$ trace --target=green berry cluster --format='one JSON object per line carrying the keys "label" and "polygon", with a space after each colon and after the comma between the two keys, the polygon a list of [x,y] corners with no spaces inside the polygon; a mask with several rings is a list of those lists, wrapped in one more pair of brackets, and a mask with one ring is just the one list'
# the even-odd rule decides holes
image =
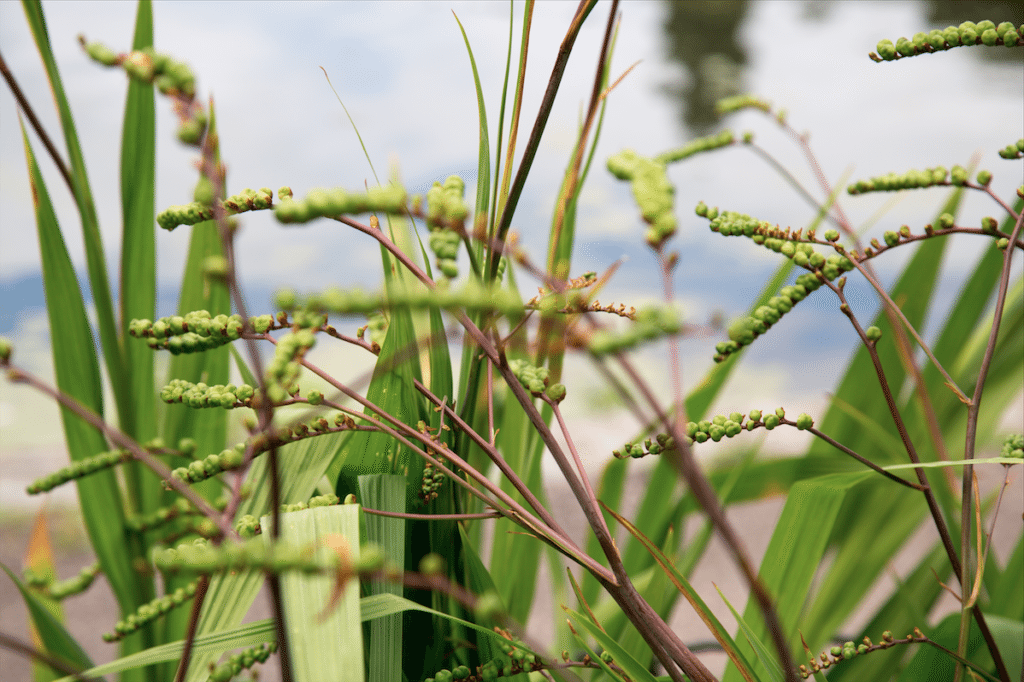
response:
{"label": "green berry cluster", "polygon": [[910,40],[903,36],[894,43],[890,40],[884,39],[877,44],[877,53],[871,52],[868,56],[875,61],[891,61],[906,57],[946,50],[956,47],[982,44],[988,46],[1003,45],[1007,47],[1013,47],[1021,43],[1021,37],[1024,33],[1024,25],[1017,27],[1011,22],[1003,22],[996,26],[993,21],[985,20],[978,23],[967,21],[957,26],[950,26],[943,30],[935,29],[926,34],[922,32],[916,33]]}
{"label": "green berry cluster", "polygon": [[301,329],[282,337],[276,346],[274,358],[269,364],[266,370],[266,386],[267,396],[273,403],[280,403],[299,390],[297,383],[302,371],[299,361],[309,349],[315,345],[316,339],[314,332],[309,329]]}
{"label": "green berry cluster", "polygon": [[[424,504],[428,504],[438,497],[444,484],[446,477],[445,473],[430,462],[425,462],[420,486],[419,495]],[[447,463],[442,459],[442,463]]]}
{"label": "green berry cluster", "polygon": [[159,570],[171,573],[184,572],[209,574],[218,572],[249,569],[266,570],[277,573],[288,570],[295,570],[310,573],[329,571],[338,567],[338,556],[325,547],[315,550],[309,546],[290,545],[283,543],[267,544],[260,537],[239,543],[229,542],[216,546],[202,539],[154,552],[153,561]]}
{"label": "green berry cluster", "polygon": [[244,458],[245,444],[241,443],[232,448],[223,450],[220,454],[211,454],[201,460],[192,461],[187,467],[178,467],[171,472],[172,478],[188,483],[197,483],[229,470],[240,468]]}
{"label": "green berry cluster", "polygon": [[686,159],[693,155],[721,148],[735,143],[735,137],[731,130],[724,130],[717,134],[694,139],[681,147],[661,153],[655,157],[654,161],[666,164]]}
{"label": "green berry cluster", "polygon": [[307,502],[301,502],[290,504],[282,504],[280,510],[283,513],[300,511],[308,509],[337,505],[341,503],[341,499],[336,495],[332,493],[313,497]]}
{"label": "green berry cluster", "polygon": [[642,218],[649,226],[645,234],[645,239],[652,248],[658,249],[676,233],[677,222],[674,212],[674,188],[668,178],[665,161],[643,157],[631,149],[626,149],[610,157],[607,163],[608,170],[617,178],[629,181],[634,198],[640,210]]}
{"label": "green berry cluster", "polygon": [[243,539],[250,539],[261,533],[261,526],[258,518],[252,515],[246,514],[239,518],[236,522],[234,528],[235,532]]}
{"label": "green berry cluster", "polygon": [[607,330],[598,330],[589,338],[588,349],[593,355],[598,356],[629,350],[643,342],[678,333],[682,328],[682,323],[676,310],[668,307],[645,307],[635,312],[633,323],[620,333]]}
{"label": "green berry cluster", "polygon": [[155,599],[139,607],[134,614],[129,615],[115,624],[113,632],[104,634],[103,639],[107,642],[118,641],[137,631],[145,625],[165,615],[175,608],[185,604],[194,597],[197,587],[198,581],[192,581],[185,586],[178,588],[172,593]]}
{"label": "green berry cluster", "polygon": [[813,419],[805,413],[801,413],[795,422],[786,420],[784,408],[780,407],[773,413],[762,414],[761,410],[752,410],[746,416],[738,412],[734,412],[728,415],[717,415],[713,419],[696,422],[689,422],[687,426],[687,436],[691,442],[703,443],[710,439],[716,443],[723,438],[732,438],[744,430],[751,431],[763,426],[766,430],[772,430],[781,424],[794,426],[800,430],[805,430],[813,427]]}
{"label": "green berry cluster", "polygon": [[436,181],[426,194],[427,210],[426,215],[428,228],[433,230],[462,224],[468,215],[469,210],[464,200],[465,183],[459,176],[451,175],[443,183]]}
{"label": "green berry cluster", "polygon": [[437,228],[431,231],[429,239],[429,245],[431,250],[435,255],[437,267],[442,274],[449,279],[453,279],[458,276],[458,268],[456,264],[461,238],[455,230]]}
{"label": "green berry cluster", "polygon": [[89,588],[101,571],[99,562],[81,568],[77,575],[62,581],[55,581],[51,575],[40,574],[30,569],[26,569],[23,573],[23,581],[34,590],[42,594],[47,598],[59,601],[75,595],[80,594]]}
{"label": "green berry cluster", "polygon": [[[147,319],[133,319],[129,326],[129,334],[138,338],[146,338],[150,348],[167,350],[174,354],[201,352],[222,346],[241,337],[244,326],[241,316],[236,314],[230,316],[222,314],[212,317],[208,310],[192,311],[184,316],[176,316],[161,318],[154,322]],[[253,318],[254,325],[261,318]]]}
{"label": "green berry cluster", "polygon": [[0,337],[0,366],[9,364],[13,350],[13,346],[9,338],[4,337]]}
{"label": "green berry cluster", "polygon": [[[156,219],[159,226],[169,232],[182,225],[194,225],[214,218],[213,199],[213,189],[208,180],[201,180],[196,190],[195,199],[192,203],[183,205],[173,205],[158,214]],[[229,215],[235,215],[252,210],[262,210],[274,207],[273,192],[269,187],[258,190],[246,189],[222,201],[221,205]]]}
{"label": "green berry cluster", "polygon": [[[720,342],[715,346],[714,362],[723,362],[732,354],[749,345],[759,336],[765,333],[798,303],[810,293],[820,287],[820,281],[812,273],[805,273],[798,277],[795,284],[782,287],[777,295],[769,299],[766,304],[755,309],[752,314],[736,319],[728,328],[729,340]],[[827,263],[827,266],[838,267]]]}
{"label": "green berry cluster", "polygon": [[460,665],[451,670],[443,669],[439,671],[431,678],[427,678],[425,682],[451,682],[455,680],[472,680],[470,668],[464,665]]}
{"label": "green berry cluster", "polygon": [[195,77],[188,65],[176,61],[168,55],[157,53],[150,47],[135,51],[125,55],[119,55],[101,43],[87,43],[83,36],[79,36],[79,41],[90,58],[106,66],[122,66],[127,74],[134,79],[155,84],[161,93],[168,95],[182,94],[188,99],[195,97]]}
{"label": "green berry cluster", "polygon": [[948,184],[949,171],[944,167],[938,165],[937,167],[923,170],[911,170],[901,174],[895,173],[890,173],[865,180],[860,180],[847,186],[847,191],[851,196],[871,192],[926,188],[936,185],[944,185]]}
{"label": "green berry cluster", "polygon": [[550,384],[550,373],[548,368],[531,365],[527,360],[515,359],[509,363],[510,370],[523,386],[535,396],[546,394],[549,399],[555,402],[559,402],[565,398],[566,388],[562,383]]}
{"label": "green berry cluster", "polygon": [[512,638],[511,634],[496,627],[495,631],[503,637],[492,639],[502,651],[490,660],[477,667],[474,675],[469,667],[463,665],[449,670],[445,669],[438,671],[432,678],[427,678],[424,682],[452,682],[456,680],[466,680],[466,682],[491,682],[496,679],[544,669],[544,662],[527,649],[523,643]]}
{"label": "green berry cluster", "polygon": [[185,498],[180,498],[171,504],[157,509],[148,514],[131,516],[126,518],[125,526],[139,532],[155,529],[181,516],[195,514],[197,513],[192,506],[191,502]]}
{"label": "green berry cluster", "polygon": [[472,312],[492,312],[508,315],[522,315],[524,307],[518,296],[509,290],[487,286],[471,281],[456,289],[439,286],[432,291],[421,288],[409,289],[394,288],[386,294],[371,294],[358,289],[345,290],[334,288],[302,297],[289,290],[278,292],[275,303],[281,310],[296,310],[303,309],[320,313],[345,314],[371,314],[381,310],[404,305],[413,309],[435,307]]}
{"label": "green berry cluster", "polygon": [[999,151],[999,157],[1006,159],[1016,159],[1024,156],[1024,138],[1020,138],[1016,143],[1008,145],[1002,150]]}
{"label": "green berry cluster", "polygon": [[161,399],[167,403],[182,403],[194,408],[204,408],[217,407],[230,409],[239,406],[249,406],[256,390],[245,383],[238,386],[233,384],[208,386],[201,382],[196,384],[180,379],[173,379],[168,385],[163,388],[160,394]]}
{"label": "green berry cluster", "polygon": [[119,449],[98,454],[75,462],[55,472],[34,481],[26,488],[26,492],[31,495],[47,492],[70,481],[79,479],[97,472],[102,471],[131,460],[133,455],[128,451]]}
{"label": "green berry cluster", "polygon": [[744,109],[753,108],[758,109],[766,113],[770,113],[771,109],[771,104],[751,94],[744,94],[725,98],[718,100],[715,105],[716,113],[721,116]]}
{"label": "green berry cluster", "polygon": [[807,665],[799,665],[799,673],[803,679],[807,679],[843,661],[852,659],[857,656],[903,644],[917,643],[928,641],[919,628],[915,627],[912,633],[901,639],[896,639],[890,631],[883,632],[882,641],[875,645],[869,637],[865,636],[859,645],[852,641],[848,641],[841,645],[834,645],[827,652],[823,651],[820,655],[819,659],[811,658]]}
{"label": "green berry cluster", "polygon": [[[240,675],[243,670],[247,670],[257,663],[265,663],[271,654],[277,650],[277,642],[270,642],[253,647],[232,655],[223,663],[215,667],[210,673],[209,682],[228,682]],[[256,679],[255,672],[252,679]]]}
{"label": "green berry cluster", "polygon": [[675,448],[675,440],[667,434],[657,434],[654,439],[648,438],[642,444],[627,443],[620,449],[613,450],[612,455],[619,459],[634,458],[640,458],[649,455],[657,455]]}
{"label": "green berry cluster", "polygon": [[1007,437],[1002,446],[1000,457],[1009,458],[1013,458],[1024,459],[1024,435],[1020,434],[1015,434]]}
{"label": "green berry cluster", "polygon": [[405,189],[397,184],[370,188],[364,193],[353,193],[340,188],[327,189],[323,188],[312,188],[302,200],[288,199],[279,193],[279,201],[274,208],[275,217],[283,224],[305,223],[320,217],[333,217],[345,214],[357,214],[371,212],[379,212],[397,214],[404,212],[407,196]]}

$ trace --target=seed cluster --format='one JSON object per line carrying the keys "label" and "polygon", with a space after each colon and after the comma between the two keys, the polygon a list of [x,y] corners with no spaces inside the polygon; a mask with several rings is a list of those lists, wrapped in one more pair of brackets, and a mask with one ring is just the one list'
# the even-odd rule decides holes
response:
{"label": "seed cluster", "polygon": [[300,502],[289,504],[282,504],[280,508],[282,513],[301,511],[309,509],[337,505],[341,503],[341,499],[336,494],[327,494],[313,497],[306,502]]}
{"label": "seed cluster", "polygon": [[461,240],[461,227],[468,215],[469,211],[464,199],[465,183],[459,176],[452,175],[442,183],[436,181],[426,194],[427,210],[426,214],[427,224],[430,231],[429,246],[435,255],[437,267],[446,278],[453,279],[459,275],[456,261]]}
{"label": "seed cluster", "polygon": [[176,589],[173,593],[160,597],[140,606],[135,613],[129,615],[115,624],[113,632],[104,634],[103,639],[107,642],[118,641],[135,632],[147,624],[163,616],[175,608],[180,606],[191,600],[195,594],[198,582],[193,580],[185,586]]}
{"label": "seed cluster", "polygon": [[240,443],[232,448],[223,450],[220,454],[211,454],[201,460],[192,461],[187,467],[178,467],[171,472],[172,478],[188,483],[197,483],[229,470],[237,469],[243,464],[245,448],[245,443]]}
{"label": "seed cluster", "polygon": [[274,207],[275,216],[279,222],[286,224],[305,223],[320,217],[334,217],[346,214],[356,214],[372,212],[399,214],[404,212],[407,196],[405,189],[399,185],[391,185],[369,188],[365,193],[349,192],[341,188],[312,188],[303,200],[292,199],[279,194],[280,201]]}
{"label": "seed cluster", "polygon": [[926,34],[922,32],[916,33],[910,40],[903,36],[894,43],[890,40],[884,39],[877,44],[877,53],[871,52],[868,56],[875,61],[891,61],[906,57],[946,50],[961,46],[977,45],[1014,47],[1022,43],[1021,38],[1024,33],[1024,24],[1016,28],[1012,22],[1002,22],[998,26],[988,19],[977,23],[966,21],[957,26],[950,26],[943,30],[936,29]]}
{"label": "seed cluster", "polygon": [[[147,319],[133,319],[129,325],[129,334],[138,338],[146,338],[150,348],[167,350],[174,354],[201,352],[222,346],[241,337],[244,325],[241,316],[236,314],[229,316],[223,314],[213,317],[207,310],[192,311],[186,315],[160,318],[154,322]],[[264,320],[260,318],[253,318],[252,322],[254,326],[258,323],[262,326]]]}
{"label": "seed cluster", "polygon": [[[157,224],[169,232],[182,225],[194,225],[214,218],[213,198],[213,187],[209,180],[204,178],[197,187],[194,202],[182,205],[172,205],[157,215]],[[246,188],[222,201],[221,205],[229,215],[235,215],[252,210],[265,210],[273,207],[273,190],[263,187],[259,191]]]}
{"label": "seed cluster", "polygon": [[1006,159],[1013,159],[1022,158],[1024,155],[1024,138],[1020,138],[1016,143],[1007,145],[1006,147],[998,152],[1000,157]]}
{"label": "seed cluster", "polygon": [[716,102],[715,107],[716,113],[721,116],[734,112],[750,108],[758,109],[766,113],[770,113],[771,109],[771,104],[751,94],[744,94],[720,99]]}
{"label": "seed cluster", "polygon": [[[265,663],[271,654],[277,650],[277,642],[270,642],[253,647],[232,655],[222,664],[212,669],[210,673],[209,682],[228,682],[240,675],[242,671],[250,668],[257,663]],[[256,679],[255,671],[252,678]]]}
{"label": "seed cluster", "polygon": [[237,386],[233,384],[208,386],[202,382],[196,384],[180,379],[174,379],[162,389],[160,396],[165,403],[182,403],[196,409],[216,407],[225,408],[231,408],[250,405],[255,392],[254,388],[246,384]]}
{"label": "seed cluster", "polygon": [[890,631],[883,632],[882,641],[877,644],[873,643],[869,637],[865,636],[859,645],[849,640],[842,645],[832,646],[828,652],[821,652],[819,660],[812,657],[806,665],[799,665],[799,672],[802,678],[806,679],[845,660],[849,660],[857,656],[875,651],[887,649],[902,644],[921,643],[929,640],[916,626],[912,632],[903,639],[896,639]]}
{"label": "seed cluster", "polygon": [[548,398],[555,402],[559,402],[565,398],[567,388],[561,383],[550,384],[550,372],[548,368],[535,366],[522,359],[516,359],[509,362],[509,368],[522,386],[528,390],[535,396],[546,394]]}
{"label": "seed cluster", "polygon": [[75,595],[80,594],[89,588],[101,571],[99,562],[81,568],[77,575],[62,581],[55,581],[52,575],[44,575],[27,568],[23,573],[23,580],[29,587],[51,599],[59,601]]}
{"label": "seed cluster", "polygon": [[713,419],[696,422],[689,422],[687,426],[687,435],[691,442],[703,443],[710,439],[716,443],[723,438],[732,438],[744,430],[751,431],[763,426],[766,430],[772,430],[781,424],[794,426],[800,430],[805,430],[813,427],[813,419],[805,413],[801,413],[795,422],[785,419],[785,408],[779,407],[772,413],[762,414],[761,410],[752,410],[747,415],[737,412],[726,415],[717,415]]}
{"label": "seed cluster", "polygon": [[659,249],[661,245],[675,234],[677,227],[677,222],[674,212],[674,188],[667,176],[666,162],[641,156],[633,149],[626,149],[608,159],[607,168],[616,177],[630,182],[632,193],[641,213],[641,217],[649,226],[645,234],[645,240],[652,248]]}
{"label": "seed cluster", "polygon": [[315,345],[316,339],[314,332],[309,329],[300,329],[281,338],[275,348],[275,355],[266,370],[266,395],[274,403],[283,402],[298,391],[298,381],[302,372],[300,361],[307,351]]}
{"label": "seed cluster", "polygon": [[150,47],[120,55],[101,43],[95,42],[87,43],[83,36],[79,36],[79,41],[91,59],[106,66],[121,66],[130,77],[148,83],[154,83],[162,94],[168,95],[181,94],[191,100],[195,95],[195,77],[191,69],[186,64],[178,62],[168,55],[157,53]]}
{"label": "seed cluster", "polygon": [[675,439],[667,434],[657,434],[654,439],[648,438],[642,444],[627,443],[620,449],[613,450],[612,455],[619,459],[634,458],[638,459],[648,455],[657,455],[675,448]]}
{"label": "seed cluster", "polygon": [[154,552],[154,563],[158,569],[169,573],[186,572],[208,574],[218,572],[251,569],[272,571],[276,573],[291,570],[313,573],[334,570],[338,564],[338,556],[324,547],[317,551],[309,546],[301,546],[279,543],[268,545],[261,539],[251,539],[240,543],[226,542],[218,547],[202,539]]}
{"label": "seed cluster", "polygon": [[633,316],[633,322],[622,331],[614,331],[603,329],[595,331],[589,339],[588,348],[593,355],[600,356],[632,349],[644,342],[679,333],[682,329],[682,323],[676,310],[668,307],[647,307],[637,310]]}
{"label": "seed cluster", "polygon": [[450,670],[444,669],[436,672],[432,678],[427,678],[424,682],[452,682],[456,680],[464,680],[468,682],[490,682],[496,679],[543,669],[543,661],[526,649],[524,643],[513,639],[509,633],[496,627],[495,631],[504,637],[495,640],[502,652],[490,660],[477,667],[475,673],[467,666],[458,666]]}
{"label": "seed cluster", "polygon": [[1007,437],[1003,443],[1000,456],[1006,458],[1013,458],[1024,459],[1024,435],[1020,434],[1014,434]]}
{"label": "seed cluster", "polygon": [[118,449],[98,454],[75,462],[55,472],[34,481],[26,488],[26,492],[31,495],[47,492],[70,481],[79,479],[99,471],[105,470],[132,459],[132,454],[127,450]]}
{"label": "seed cluster", "polygon": [[357,288],[349,289],[332,288],[303,297],[290,290],[278,292],[275,302],[279,309],[288,311],[300,309],[341,315],[352,314],[367,314],[399,306],[414,308],[438,307],[444,309],[461,309],[467,312],[493,312],[509,315],[521,315],[525,307],[518,296],[508,290],[469,282],[464,286],[455,289],[440,285],[432,291],[420,288],[401,289],[396,287],[387,293],[368,293]]}
{"label": "seed cluster", "polygon": [[[880,191],[894,191],[925,188],[935,186],[946,186],[951,184],[955,186],[962,186],[969,181],[968,171],[964,167],[957,165],[948,170],[942,166],[921,170],[912,170],[901,173],[890,173],[865,180],[860,180],[847,186],[847,192],[851,195]],[[979,185],[986,186],[991,182],[992,174],[985,169],[977,173],[977,181]]]}

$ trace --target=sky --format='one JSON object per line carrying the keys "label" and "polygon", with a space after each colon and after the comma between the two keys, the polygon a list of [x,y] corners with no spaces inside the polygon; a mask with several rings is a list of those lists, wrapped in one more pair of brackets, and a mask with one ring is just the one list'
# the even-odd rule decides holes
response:
{"label": "sky", "polygon": [[[193,66],[201,96],[215,101],[230,189],[291,186],[298,197],[317,186],[357,189],[374,180],[357,137],[324,75],[325,70],[353,118],[380,178],[396,174],[414,194],[455,172],[467,179],[467,197],[475,193],[478,117],[470,64],[455,15],[466,29],[483,85],[493,146],[509,32],[509,5],[495,2],[155,2],[155,48]],[[878,41],[928,29],[919,3],[753,3],[739,36],[750,54],[745,78],[750,91],[786,109],[795,128],[806,131],[828,177],[834,181],[965,162],[976,152],[995,175],[993,186],[1008,199],[1022,180],[1020,163],[1000,160],[995,152],[1021,135],[1024,74],[1017,63],[990,63],[964,49],[881,65],[865,57]],[[689,76],[666,58],[662,3],[624,2],[612,74],[640,62],[611,94],[592,172],[582,194],[573,273],[603,269],[626,258],[601,300],[636,304],[659,296],[654,267],[628,187],[603,169],[608,156],[628,146],[648,156],[683,144],[693,136],[680,122],[679,103],[668,92]],[[806,225],[814,212],[749,150],[732,149],[671,166],[681,232],[671,245],[682,255],[674,278],[685,319],[702,324],[718,312],[728,320],[746,310],[779,258],[742,240],[724,241],[691,212],[698,200],[794,227]],[[121,52],[130,44],[134,15],[132,3],[79,1],[42,3],[84,149],[112,273],[119,258],[118,147],[126,81],[123,73],[90,63],[75,39],[79,33]],[[280,226],[266,213],[245,215],[238,243],[240,275],[254,313],[268,311],[270,293],[278,287],[380,286],[379,249],[372,240],[323,221],[301,228]],[[731,389],[755,401],[785,402],[796,411],[821,409],[855,339],[832,299],[805,303],[754,347]],[[4,294],[5,288],[40,271],[16,105],[5,87],[0,97],[0,292],[16,320],[11,330],[22,361],[45,375],[49,370],[46,323],[41,311]],[[579,36],[514,225],[533,260],[543,262],[552,208],[587,98],[609,4],[601,2]],[[0,1],[0,44],[5,59],[50,132],[59,129],[41,65],[18,3]],[[520,141],[525,140],[575,2],[541,2],[535,14]],[[176,142],[169,103],[158,97],[157,208],[188,202],[196,179],[192,152]],[[928,190],[893,196],[842,197],[844,207],[856,226],[888,208],[870,236],[907,222],[916,228],[934,219],[946,191]],[[0,428],[11,445],[53,441],[40,427],[57,412],[0,383]],[[817,189],[800,151],[767,118],[748,111],[724,122],[736,131],[750,130],[808,186]],[[172,291],[180,277],[189,235],[185,229],[158,233],[158,275],[164,291]],[[939,295],[951,300],[984,244],[980,239],[956,238]],[[84,264],[76,213],[50,164],[42,164],[75,264]],[[684,377],[692,385],[709,366],[717,336],[684,343]],[[969,196],[960,223],[977,225],[983,215],[998,215],[996,205],[983,196]],[[848,291],[859,313],[870,315],[878,306],[867,286],[851,281]],[[911,249],[900,249],[878,265],[884,281],[892,281]],[[522,11],[514,4],[516,45]],[[350,357],[339,354],[333,363],[345,368]],[[536,284],[521,276],[525,292]],[[806,360],[792,363],[794,349]]]}

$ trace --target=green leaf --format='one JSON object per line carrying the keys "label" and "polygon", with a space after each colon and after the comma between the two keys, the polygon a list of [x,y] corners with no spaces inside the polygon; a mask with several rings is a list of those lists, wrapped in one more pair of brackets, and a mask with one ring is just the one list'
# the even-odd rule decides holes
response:
{"label": "green leaf", "polygon": [[[156,393],[154,382],[154,352],[144,344],[130,341],[128,326],[132,319],[155,319],[156,305],[155,203],[155,106],[153,85],[129,78],[121,147],[121,177],[122,229],[120,292],[120,335],[124,348],[132,414],[121,414],[120,428],[143,444],[157,436]],[[160,505],[163,491],[158,477],[138,462],[130,462],[123,466],[129,499],[136,513],[151,513]],[[139,50],[153,46],[152,6],[150,0],[143,0],[138,3],[133,50]],[[146,556],[146,549],[142,547],[139,555]]]}
{"label": "green leaf", "polygon": [[[650,682],[655,682],[655,678],[644,665],[639,662],[633,657],[617,642],[584,615],[566,608],[566,613],[583,629],[594,638],[603,649],[612,655],[614,661],[632,680]],[[592,656],[592,659],[597,660],[608,673],[613,674],[603,663],[599,656]]]}
{"label": "green leaf", "polygon": [[23,6],[30,29],[41,56],[60,119],[69,157],[74,199],[80,216],[91,292],[96,311],[103,356],[120,417],[123,423],[133,423],[134,408],[126,372],[126,364],[115,318],[105,256],[94,202],[91,192],[84,159],[70,108],[51,46],[41,3],[23,0]]}
{"label": "green leaf", "polygon": [[[369,632],[369,682],[386,682],[400,678],[402,674],[403,633],[401,616],[396,615],[372,621]],[[388,473],[358,476],[361,504],[372,509],[402,513],[406,512],[406,478]],[[379,545],[387,558],[397,566],[405,566],[406,532],[406,523],[405,519],[369,514],[364,514],[366,530],[366,541]],[[385,593],[402,596],[402,585],[392,580],[372,580],[367,583],[367,592],[371,595]]]}
{"label": "green leaf", "polygon": [[774,655],[773,651],[766,646],[757,635],[754,630],[739,614],[716,585],[716,589],[736,620],[741,630],[754,651],[759,661],[766,670],[768,678],[771,682],[783,682],[785,676]]}
{"label": "green leaf", "polygon": [[455,17],[463,37],[469,57],[472,69],[477,98],[479,125],[478,160],[476,197],[474,217],[474,226],[484,230],[487,225],[488,200],[490,192],[490,162],[489,137],[486,113],[481,84],[471,46],[464,28],[456,15]]}
{"label": "green leaf", "polygon": [[[293,571],[280,575],[284,617],[295,680],[350,680],[360,682],[364,679],[363,648],[359,601],[359,586],[357,580],[348,580],[337,603],[332,603],[336,588],[334,576],[309,574]],[[330,541],[333,548],[340,540],[345,543],[347,556],[351,562],[358,562],[360,552],[359,509],[358,505],[334,505],[281,514],[279,542],[319,547]],[[263,516],[260,525],[266,530],[272,526],[272,516]],[[272,544],[271,533],[264,532],[263,537],[267,545]]]}
{"label": "green leaf", "polygon": [[[102,388],[98,362],[81,292],[47,191],[23,126],[22,131],[34,200],[57,388],[98,415],[103,416]],[[131,613],[141,602],[142,595],[124,538],[126,532],[120,491],[114,473],[108,470],[76,481],[85,525],[103,571],[110,583],[123,614]],[[68,452],[72,461],[78,461],[109,449],[102,433],[63,406],[61,412]]]}
{"label": "green leaf", "polygon": [[[792,487],[761,564],[759,576],[765,588],[772,597],[786,639],[790,641],[793,652],[802,650],[796,632],[798,622],[811,590],[813,579],[822,560],[844,499],[850,490],[876,474],[864,471],[853,473],[833,474],[798,482]],[[750,598],[743,617],[755,637],[762,638],[767,632],[758,604]],[[730,664],[723,679],[726,682],[739,679],[738,671]],[[740,650],[745,652],[750,650],[740,644]]]}
{"label": "green leaf", "polygon": [[77,642],[39,599],[38,597],[28,590],[14,572],[4,564],[0,565],[15,584],[22,597],[28,610],[32,622],[46,652],[64,662],[72,669],[83,670],[94,667],[91,660]]}
{"label": "green leaf", "polygon": [[757,679],[749,663],[732,638],[713,613],[668,556],[648,538],[643,535],[635,525],[605,506],[605,510],[630,532],[651,555],[654,560],[676,588],[686,599],[737,668],[747,682]]}

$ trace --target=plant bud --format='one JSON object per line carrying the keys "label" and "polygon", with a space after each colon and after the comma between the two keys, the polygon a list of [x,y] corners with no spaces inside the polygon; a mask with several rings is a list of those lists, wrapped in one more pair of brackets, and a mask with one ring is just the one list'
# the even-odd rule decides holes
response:
{"label": "plant bud", "polygon": [[813,426],[813,420],[810,416],[805,413],[801,413],[796,420],[797,428],[801,430],[805,430]]}
{"label": "plant bud", "polygon": [[868,339],[873,342],[877,342],[882,336],[882,332],[880,328],[876,326],[870,326],[865,330],[865,334]]}
{"label": "plant bud", "polygon": [[977,183],[983,186],[988,186],[992,179],[992,173],[986,170],[978,171],[977,177]]}
{"label": "plant bud", "polygon": [[993,29],[989,29],[984,31],[981,35],[981,40],[983,44],[990,47],[994,46],[998,43],[999,39],[998,33]]}

